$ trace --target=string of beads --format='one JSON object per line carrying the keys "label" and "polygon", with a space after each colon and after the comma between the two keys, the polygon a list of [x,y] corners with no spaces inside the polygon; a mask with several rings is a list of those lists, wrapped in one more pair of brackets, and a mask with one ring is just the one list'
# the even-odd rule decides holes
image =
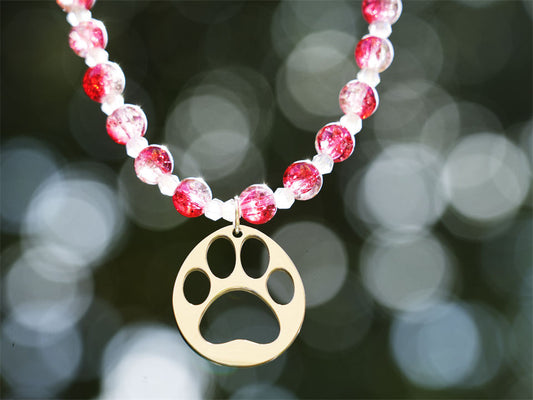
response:
{"label": "string of beads", "polygon": [[124,145],[129,156],[135,159],[134,166],[138,178],[145,183],[158,186],[162,194],[170,196],[177,211],[188,218],[203,215],[215,221],[221,218],[234,223],[236,208],[245,220],[253,224],[263,224],[273,218],[278,209],[289,209],[296,200],[309,200],[317,195],[323,185],[323,175],[330,173],[335,163],[343,162],[353,153],[356,141],[354,136],[362,129],[362,120],[372,115],[378,107],[379,99],[376,87],[380,82],[379,74],[389,67],[394,57],[393,47],[388,38],[392,31],[391,26],[399,19],[402,9],[402,0],[362,0],[362,13],[369,26],[369,33],[360,40],[354,52],[356,62],[360,69],[356,79],[350,81],[340,90],[339,101],[340,107],[344,114],[339,121],[327,124],[318,131],[315,140],[316,155],[310,160],[300,160],[289,165],[283,176],[283,186],[274,191],[265,184],[255,184],[248,187],[237,197],[224,202],[212,196],[211,189],[203,179],[195,177],[181,180],[173,172],[173,158],[169,150],[163,145],[150,145],[144,136],[147,129],[147,117],[140,106],[124,103],[125,76],[118,64],[110,61],[106,48],[108,39],[105,25],[100,21],[92,18],[91,10],[96,0],[57,0],[58,5],[67,13],[67,20],[72,26],[69,36],[69,45],[76,54],[84,59],[89,68],[83,78],[83,89],[89,98],[101,104],[102,111],[107,115],[106,128],[109,135],[115,142]]}

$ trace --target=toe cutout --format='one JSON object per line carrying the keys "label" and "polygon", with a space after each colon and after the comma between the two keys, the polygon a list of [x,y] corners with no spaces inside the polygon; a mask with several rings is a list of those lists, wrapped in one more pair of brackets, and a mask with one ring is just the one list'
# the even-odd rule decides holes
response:
{"label": "toe cutout", "polygon": [[273,271],[270,275],[268,279],[267,284],[268,291],[273,300],[277,303],[281,305],[285,305],[291,302],[294,295],[294,284],[292,279],[288,273],[283,270],[278,269]]}
{"label": "toe cutout", "polygon": [[255,295],[247,292],[239,291],[234,291],[223,295],[219,298],[215,300],[207,310],[202,319],[200,325],[200,331],[202,336],[208,341],[215,344],[225,343],[237,339],[246,339],[257,343],[264,344],[271,343],[278,337],[280,329],[277,319],[272,311],[265,302]]}
{"label": "toe cutout", "polygon": [[214,241],[209,247],[207,254],[208,265],[212,273],[217,277],[222,279],[228,277],[233,272],[236,258],[233,244],[228,240],[224,238],[221,238]]}
{"label": "toe cutout", "polygon": [[185,279],[183,287],[184,295],[187,301],[192,304],[197,305],[201,304],[205,301],[209,294],[210,288],[210,283],[209,279],[204,272],[198,270],[194,270],[189,273]]}
{"label": "toe cutout", "polygon": [[260,278],[265,272],[268,266],[269,256],[267,248],[261,240],[254,238],[250,238],[243,243],[241,251],[241,263],[246,274],[252,278]]}

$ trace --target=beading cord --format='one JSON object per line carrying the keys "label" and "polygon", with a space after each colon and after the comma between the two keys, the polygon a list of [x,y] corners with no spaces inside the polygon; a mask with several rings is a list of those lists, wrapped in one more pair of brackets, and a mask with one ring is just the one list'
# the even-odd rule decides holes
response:
{"label": "beading cord", "polygon": [[379,74],[389,68],[394,56],[393,46],[388,38],[392,32],[391,26],[398,20],[402,11],[402,0],[362,0],[362,13],[369,26],[369,33],[359,41],[354,52],[355,60],[360,69],[356,79],[350,81],[340,90],[339,101],[340,107],[344,114],[337,122],[327,124],[318,131],[315,140],[316,155],[310,160],[296,161],[287,168],[283,176],[283,186],[274,191],[265,184],[251,185],[238,196],[225,202],[213,197],[208,184],[201,178],[196,177],[180,180],[173,172],[174,162],[170,151],[164,145],[150,145],[144,136],[147,128],[147,117],[140,106],[124,103],[125,76],[118,64],[110,61],[106,48],[108,39],[105,25],[100,21],[92,18],[91,10],[97,0],[57,0],[58,5],[67,13],[67,20],[72,26],[69,36],[69,45],[76,54],[84,59],[88,67],[83,79],[83,88],[88,97],[101,104],[102,111],[107,114],[106,129],[110,137],[117,143],[125,145],[127,154],[135,159],[134,166],[138,178],[145,183],[158,186],[163,195],[171,196],[176,209],[182,216],[195,217],[202,215],[215,221],[221,218],[233,223],[238,231],[238,215],[253,224],[263,224],[272,219],[278,209],[289,209],[296,200],[308,200],[316,196],[322,187],[323,175],[330,173],[334,165],[347,159],[353,153],[356,141],[355,136],[362,128],[362,121],[374,113],[380,103],[376,87],[380,82]]}

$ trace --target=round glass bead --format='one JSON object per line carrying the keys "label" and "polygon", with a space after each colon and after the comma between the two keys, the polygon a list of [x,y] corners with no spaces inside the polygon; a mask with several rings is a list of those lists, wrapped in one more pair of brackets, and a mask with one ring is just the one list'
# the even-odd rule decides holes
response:
{"label": "round glass bead", "polygon": [[143,149],[136,158],[134,165],[137,177],[142,181],[148,184],[157,184],[159,180],[163,175],[170,174],[173,169],[173,159],[169,151],[164,146],[152,145]]}
{"label": "round glass bead", "polygon": [[90,10],[94,5],[96,1],[97,0],[56,0],[57,4],[61,7],[63,11],[68,12],[78,9],[85,9]]}
{"label": "round glass bead", "polygon": [[82,22],[72,28],[69,35],[69,45],[76,54],[81,57],[87,57],[89,49],[96,48],[104,49],[107,45],[107,32],[104,24],[100,21],[93,19]]}
{"label": "round glass bead", "polygon": [[257,184],[249,187],[242,192],[239,197],[239,203],[242,217],[247,221],[253,224],[262,224],[271,220],[276,213],[277,209],[273,191],[266,185],[261,184]]}
{"label": "round glass bead", "polygon": [[315,147],[318,154],[323,153],[329,156],[336,162],[341,162],[347,159],[352,154],[355,144],[355,139],[344,126],[337,124],[328,124],[318,131],[315,141]]}
{"label": "round glass bead", "polygon": [[139,106],[129,104],[125,104],[115,110],[112,114],[108,116],[106,123],[106,128],[109,135],[116,143],[125,144],[133,137],[143,137],[147,128],[147,119],[145,114]]}
{"label": "round glass bead", "polygon": [[362,13],[364,18],[369,24],[375,21],[384,21],[392,25],[399,19],[402,11],[402,0],[363,0],[362,5]]}
{"label": "round glass bead", "polygon": [[317,168],[309,161],[299,161],[290,165],[286,170],[283,177],[283,185],[293,193],[296,200],[307,200],[312,198],[317,195],[321,188],[323,180],[321,175]]}
{"label": "round glass bead", "polygon": [[392,62],[394,54],[393,48],[391,42],[387,39],[385,39],[368,35],[362,38],[357,45],[354,53],[356,62],[361,69],[367,69],[374,70],[378,72],[382,72],[388,68]]}
{"label": "round glass bead", "polygon": [[106,96],[113,95],[122,94],[125,86],[125,77],[123,71],[116,63],[110,62],[102,63],[88,69],[85,74],[83,80],[83,88],[88,97],[93,100],[100,103],[104,101]]}
{"label": "round glass bead", "polygon": [[357,114],[361,119],[365,119],[374,113],[377,107],[379,100],[377,92],[374,88],[367,84],[356,80],[352,80],[345,85],[340,92],[339,99],[340,106],[345,114]]}
{"label": "round glass bead", "polygon": [[180,182],[173,197],[173,203],[177,211],[182,215],[186,217],[197,217],[203,214],[205,207],[212,198],[212,194],[208,185],[201,178],[187,178]]}

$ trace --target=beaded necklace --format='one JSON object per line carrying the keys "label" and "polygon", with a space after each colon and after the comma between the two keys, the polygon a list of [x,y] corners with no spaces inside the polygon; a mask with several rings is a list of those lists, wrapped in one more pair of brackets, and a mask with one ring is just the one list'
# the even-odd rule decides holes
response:
{"label": "beaded necklace", "polygon": [[[300,331],[305,311],[305,296],[303,284],[296,268],[282,248],[266,235],[251,227],[240,225],[240,217],[252,224],[262,224],[271,220],[279,209],[289,209],[296,200],[309,200],[317,195],[323,185],[323,176],[331,172],[335,163],[343,162],[352,154],[355,146],[355,135],[362,129],[362,121],[374,113],[380,102],[375,88],[380,82],[379,74],[390,66],[394,55],[392,44],[388,39],[392,31],[391,25],[397,21],[402,11],[402,0],[362,0],[362,15],[369,24],[369,33],[360,40],[355,49],[355,59],[360,69],[355,80],[350,81],[340,90],[339,103],[344,114],[339,121],[327,124],[318,131],[315,140],[316,155],[310,160],[300,160],[289,165],[283,176],[283,185],[274,191],[265,184],[253,184],[237,196],[224,202],[214,197],[208,185],[202,178],[194,177],[181,180],[172,173],[174,164],[170,151],[164,145],[150,145],[144,136],[147,128],[147,117],[140,106],[124,103],[125,76],[120,67],[109,59],[107,51],[107,30],[102,22],[92,18],[91,10],[96,0],[57,0],[58,5],[67,13],[67,21],[73,26],[69,35],[69,45],[76,54],[84,59],[89,67],[83,78],[83,89],[89,98],[101,104],[102,111],[107,115],[106,129],[110,137],[117,143],[125,145],[127,154],[134,159],[135,172],[140,180],[148,184],[157,185],[163,195],[170,196],[177,211],[185,217],[197,217],[202,215],[214,221],[223,218],[232,224],[213,233],[200,242],[187,257],[178,273],[173,290],[173,306],[177,324],[184,338],[193,349],[211,361],[228,366],[254,366],[273,360],[290,346]],[[262,344],[242,339],[216,344],[209,342],[201,335],[199,327],[203,316],[211,304],[224,294],[234,291],[246,291],[259,297],[270,307],[277,319],[280,327],[279,335],[272,343]],[[236,256],[236,262],[233,272],[225,278],[214,276],[207,262],[207,252],[211,244],[219,238],[225,238],[233,244]],[[259,239],[269,251],[269,263],[265,272],[259,279],[246,275],[239,256],[244,242],[251,238]],[[269,293],[267,283],[272,273],[279,270],[284,271],[291,278],[294,290],[293,298],[284,305],[273,299]],[[185,282],[193,272],[199,272],[209,279],[210,286],[209,295],[199,304],[190,303],[184,292]]]}

